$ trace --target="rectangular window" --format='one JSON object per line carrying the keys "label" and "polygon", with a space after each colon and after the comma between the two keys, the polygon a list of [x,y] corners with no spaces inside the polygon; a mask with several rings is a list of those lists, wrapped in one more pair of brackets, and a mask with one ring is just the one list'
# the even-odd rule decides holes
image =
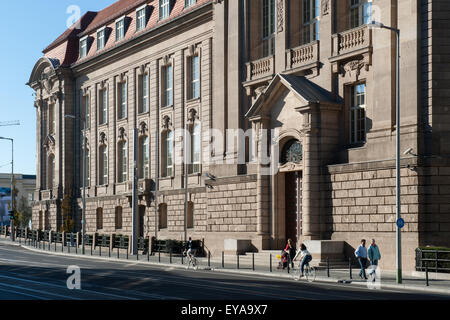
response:
{"label": "rectangular window", "polygon": [[49,134],[55,134],[56,124],[55,107],[55,105],[54,104],[50,104],[48,108],[49,116]]}
{"label": "rectangular window", "polygon": [[185,6],[186,8],[196,4],[196,0],[185,0]]}
{"label": "rectangular window", "polygon": [[121,183],[127,181],[127,144],[128,143],[124,142],[120,145],[119,153],[120,151],[119,159],[120,157],[119,168],[120,172],[119,173],[119,182]]}
{"label": "rectangular window", "polygon": [[97,31],[97,50],[100,50],[104,48],[105,46],[105,28],[104,28]]}
{"label": "rectangular window", "polygon": [[351,87],[350,98],[350,144],[362,144],[366,142],[366,84],[358,84],[358,85]]}
{"label": "rectangular window", "polygon": [[313,41],[319,40],[319,29],[320,7],[319,0],[303,0],[303,26],[302,41],[304,45]]}
{"label": "rectangular window", "polygon": [[172,131],[168,131],[166,134],[166,138],[165,144],[166,142],[165,149],[165,176],[170,178],[173,174],[173,135]]}
{"label": "rectangular window", "polygon": [[276,9],[275,4],[275,0],[263,0],[262,19],[263,17],[263,56],[266,57],[272,55],[274,55],[275,51],[275,21],[276,17],[275,12]]}
{"label": "rectangular window", "polygon": [[87,52],[88,42],[88,38],[87,36],[81,39],[80,40],[80,58],[83,58],[87,56],[88,50]]}
{"label": "rectangular window", "polygon": [[139,8],[136,12],[136,32],[140,31],[145,29],[146,25],[146,6],[142,7],[144,8]]}
{"label": "rectangular window", "polygon": [[105,89],[100,91],[100,125],[105,124],[107,123],[108,119],[108,93],[107,89]]}
{"label": "rectangular window", "polygon": [[119,41],[123,39],[125,35],[125,20],[124,18],[120,18],[122,19],[116,21],[116,41]]}
{"label": "rectangular window", "polygon": [[128,83],[124,82],[120,84],[119,85],[120,98],[119,105],[119,119],[123,119],[127,117],[127,84]]}
{"label": "rectangular window", "polygon": [[372,20],[372,0],[350,0],[350,27],[353,28],[359,27],[359,26],[370,23]]}
{"label": "rectangular window", "polygon": [[100,164],[101,168],[100,173],[101,173],[100,180],[100,185],[107,185],[108,183],[108,150],[107,146],[103,146],[100,151]]}
{"label": "rectangular window", "polygon": [[160,0],[159,3],[159,19],[161,20],[169,17],[170,13],[170,0]]}
{"label": "rectangular window", "polygon": [[164,83],[163,86],[164,90],[164,94],[163,105],[166,106],[172,106],[173,104],[173,69],[172,65],[167,65],[169,66],[164,67],[163,78]]}
{"label": "rectangular window", "polygon": [[192,99],[196,99],[200,97],[200,71],[199,60],[199,56],[194,56],[191,58],[190,69],[190,98]]}
{"label": "rectangular window", "polygon": [[149,76],[148,74],[144,74],[142,77],[142,91],[141,112],[144,113],[149,111]]}
{"label": "rectangular window", "polygon": [[141,141],[140,156],[141,154],[140,161],[141,167],[140,174],[140,178],[143,179],[149,179],[149,141],[148,137],[144,137]]}
{"label": "rectangular window", "polygon": [[83,97],[83,116],[84,124],[83,124],[88,130],[90,127],[90,104],[89,95],[87,95]]}
{"label": "rectangular window", "polygon": [[191,167],[190,173],[192,174],[201,172],[200,171],[200,166],[201,160],[200,162],[201,148],[201,141],[200,128],[200,124],[196,123],[191,131],[191,162],[190,169]]}

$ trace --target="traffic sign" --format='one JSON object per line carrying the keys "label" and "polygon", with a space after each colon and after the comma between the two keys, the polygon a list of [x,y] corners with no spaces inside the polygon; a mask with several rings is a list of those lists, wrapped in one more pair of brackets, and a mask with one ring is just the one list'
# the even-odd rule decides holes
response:
{"label": "traffic sign", "polygon": [[405,223],[404,219],[400,218],[399,218],[396,223],[398,228],[402,229],[405,225]]}

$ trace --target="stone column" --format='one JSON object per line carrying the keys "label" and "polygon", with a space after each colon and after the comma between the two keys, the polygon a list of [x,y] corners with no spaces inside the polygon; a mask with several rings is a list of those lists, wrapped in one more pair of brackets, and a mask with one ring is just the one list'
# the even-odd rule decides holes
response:
{"label": "stone column", "polygon": [[266,164],[267,160],[263,159],[268,157],[267,152],[268,148],[263,146],[268,144],[268,138],[267,134],[263,134],[264,130],[268,130],[270,118],[261,118],[254,126],[258,138],[257,145],[258,143],[257,157],[258,161],[257,170],[257,234],[260,238],[261,244],[260,242],[261,249],[266,248],[269,244],[270,232],[269,228],[270,220],[269,222],[270,208],[270,177],[269,173],[270,169],[270,163]]}
{"label": "stone column", "polygon": [[302,235],[303,239],[312,240],[316,240],[320,239],[320,182],[319,135],[319,131],[318,127],[320,111],[318,111],[318,105],[299,107],[295,109],[302,114],[304,121],[302,131],[304,133],[303,148],[303,172],[302,217],[303,231]]}
{"label": "stone column", "polygon": [[288,21],[289,15],[289,4],[290,0],[276,0],[276,15],[277,13],[276,21],[277,23],[275,27],[276,34],[275,47],[276,45],[275,54],[275,72],[278,73],[285,71],[286,67],[286,51],[289,47],[289,25]]}

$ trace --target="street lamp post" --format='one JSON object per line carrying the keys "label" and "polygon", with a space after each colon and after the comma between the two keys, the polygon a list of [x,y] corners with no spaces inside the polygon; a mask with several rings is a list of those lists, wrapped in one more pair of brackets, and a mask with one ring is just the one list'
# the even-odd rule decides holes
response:
{"label": "street lamp post", "polygon": [[[0,140],[7,140],[11,141],[12,147],[11,152],[12,157],[11,166],[11,212],[14,213],[15,208],[14,181],[14,140],[11,138],[0,137]],[[11,232],[10,236],[12,241],[15,241],[14,232],[14,219],[10,220]]]}
{"label": "street lamp post", "polygon": [[[82,138],[83,139],[82,144],[83,169],[82,186],[82,222],[82,253],[84,256],[85,252],[85,237],[86,231],[85,227],[86,223],[85,224],[86,200],[86,146],[86,123],[85,119],[80,118],[83,124],[83,129],[84,127]],[[78,119],[74,116],[70,115],[65,115],[65,118],[74,119]]]}
{"label": "street lamp post", "polygon": [[[377,29],[386,29],[396,33],[396,222],[401,218],[401,208],[400,189],[401,185],[400,174],[400,30],[396,28],[386,26],[380,22],[372,21],[369,25],[369,27]],[[397,283],[402,283],[402,275],[401,242],[401,228],[396,224],[396,260],[397,276],[396,274]]]}

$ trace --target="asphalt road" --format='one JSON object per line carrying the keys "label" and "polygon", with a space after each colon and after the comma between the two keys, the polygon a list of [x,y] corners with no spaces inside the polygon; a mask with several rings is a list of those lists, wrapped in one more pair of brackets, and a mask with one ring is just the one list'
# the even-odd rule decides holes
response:
{"label": "asphalt road", "polygon": [[[0,300],[235,300],[393,300],[405,300],[450,299],[450,296],[394,290],[371,290],[364,288],[357,288],[344,284],[295,282],[288,279],[280,279],[234,274],[228,274],[211,271],[197,271],[135,264],[127,261],[107,261],[58,256],[33,252],[21,247],[0,243]],[[66,269],[70,266],[78,266],[81,271],[81,290],[69,290],[66,283],[69,276]]]}

